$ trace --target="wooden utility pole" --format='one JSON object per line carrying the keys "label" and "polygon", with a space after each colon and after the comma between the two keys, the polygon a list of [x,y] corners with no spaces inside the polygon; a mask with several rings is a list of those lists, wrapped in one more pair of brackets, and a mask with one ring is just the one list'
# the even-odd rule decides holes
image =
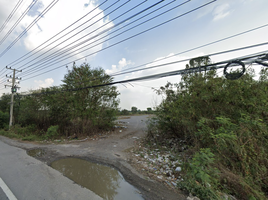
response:
{"label": "wooden utility pole", "polygon": [[20,79],[22,78],[15,77],[15,75],[16,71],[21,72],[23,71],[21,70],[12,69],[11,67],[7,68],[9,67],[5,67],[8,69],[13,70],[13,76],[11,77],[11,75],[9,76],[6,75],[7,79],[8,78],[12,78],[12,84],[11,86],[9,85],[5,85],[6,88],[6,86],[11,87],[11,96],[10,109],[10,118],[9,127],[11,127],[13,123],[13,111],[14,99],[14,95],[17,91],[17,88],[20,88],[16,86],[15,83],[16,79],[22,80]]}

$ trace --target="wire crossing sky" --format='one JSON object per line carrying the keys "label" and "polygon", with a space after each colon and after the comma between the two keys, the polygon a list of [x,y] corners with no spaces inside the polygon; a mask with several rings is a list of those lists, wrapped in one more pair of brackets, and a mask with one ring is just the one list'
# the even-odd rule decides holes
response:
{"label": "wire crossing sky", "polygon": [[[268,28],[267,0],[239,0],[235,1],[229,0],[162,0],[120,0],[116,1],[108,0],[79,0],[73,1],[55,0],[43,1],[23,0],[16,12],[9,18],[19,1],[13,0],[0,0],[0,25],[4,25],[7,19],[9,19],[1,33],[2,37],[12,30],[0,46],[0,90],[7,80],[4,76],[12,71],[6,70],[6,66],[19,69],[23,69],[22,73],[17,73],[22,79],[20,92],[52,86],[58,86],[66,73],[72,69],[73,61],[77,65],[87,62],[93,68],[103,67],[107,73],[115,77],[114,82],[120,82],[159,74],[163,74],[184,69],[189,59],[208,54],[214,64],[222,61],[268,51],[266,35]],[[167,81],[176,82],[180,81],[180,76],[170,76],[162,79],[146,79],[146,84],[122,85],[117,85],[120,93],[120,105],[122,109],[129,109],[133,106],[143,109],[156,106],[161,100],[150,88],[164,86]],[[11,89],[2,89],[1,93],[8,93]],[[238,51],[227,51],[233,49],[242,49]],[[256,45],[252,48],[242,48]],[[216,54],[219,52],[227,52],[223,54]],[[29,5],[34,4],[29,10]]]}
{"label": "wire crossing sky", "polygon": [[2,39],[0,42],[0,46],[2,44],[11,33],[22,20],[26,15],[31,8],[35,5],[35,2],[36,4],[38,0],[34,1],[32,1],[32,2],[25,10],[21,15],[19,18],[13,25]]}
{"label": "wire crossing sky", "polygon": [[0,34],[14,15],[17,10],[21,4],[23,0],[19,0],[11,12],[8,16],[4,23],[3,24],[0,29]]}

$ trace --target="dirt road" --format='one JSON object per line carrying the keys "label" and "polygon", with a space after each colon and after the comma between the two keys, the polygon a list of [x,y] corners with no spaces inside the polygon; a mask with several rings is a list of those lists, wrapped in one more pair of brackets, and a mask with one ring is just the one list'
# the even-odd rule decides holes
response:
{"label": "dirt road", "polygon": [[129,150],[134,146],[137,141],[145,135],[146,125],[146,121],[148,120],[148,116],[144,115],[145,116],[132,116],[119,119],[119,126],[114,132],[107,134],[99,134],[82,141],[62,142],[57,143],[57,142],[46,144],[24,142],[13,140],[0,136],[1,140],[6,143],[23,149],[28,150],[35,148],[39,148],[45,150],[45,154],[37,158],[37,159],[50,165],[54,161],[62,158],[71,157],[81,158],[90,161],[108,165],[115,168],[121,172],[127,181],[138,189],[142,194],[144,199],[153,200],[165,199],[169,200],[186,199],[186,196],[180,194],[160,183],[149,179],[148,177],[144,177],[131,166],[129,159],[131,156]]}

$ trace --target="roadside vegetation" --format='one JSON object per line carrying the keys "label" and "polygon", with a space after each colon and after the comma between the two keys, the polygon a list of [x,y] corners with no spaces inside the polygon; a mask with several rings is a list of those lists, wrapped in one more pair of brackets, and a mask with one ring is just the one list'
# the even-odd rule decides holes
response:
{"label": "roadside vegetation", "polygon": [[14,126],[8,132],[9,110],[10,94],[2,95],[0,103],[0,125],[2,129],[0,134],[11,137],[20,138],[24,140],[44,140],[55,139],[63,137],[71,137],[76,138],[82,136],[86,136],[109,130],[113,128],[117,113],[119,101],[117,97],[119,94],[115,86],[109,86],[89,88],[84,88],[96,85],[101,85],[111,83],[113,79],[102,69],[93,69],[85,63],[80,66],[73,66],[64,77],[62,85],[33,91],[30,91],[28,95],[15,95],[14,114]]}
{"label": "roadside vegetation", "polygon": [[[144,112],[133,106],[130,110],[118,110],[118,92],[115,86],[84,88],[90,86],[108,84],[114,80],[101,69],[92,69],[87,63],[80,66],[75,66],[65,75],[61,86],[31,91],[29,95],[15,97],[14,114],[15,125],[9,130],[8,124],[9,120],[9,107],[10,95],[2,95],[0,103],[0,135],[26,140],[53,140],[63,137],[70,137],[75,138],[110,130],[114,127],[114,121],[118,115],[149,114],[155,114],[148,124],[148,134],[144,141],[147,148],[158,148],[151,152],[164,150],[168,152],[172,151],[173,156],[168,170],[175,166],[175,176],[183,178],[177,178],[176,187],[205,200],[210,199],[223,199],[235,197],[240,200],[264,200],[268,198],[268,92],[268,69],[262,69],[258,80],[254,79],[255,72],[250,69],[239,80],[229,80],[218,76],[216,71],[212,70],[204,72],[183,74],[179,83],[168,83],[155,92],[163,97],[162,103],[154,110],[148,108]],[[205,65],[211,62],[207,56],[190,61],[188,68]],[[157,157],[157,159],[167,165],[166,159]]]}
{"label": "roadside vegetation", "polygon": [[150,107],[148,107],[147,110],[141,110],[134,106],[130,108],[132,109],[130,110],[124,109],[120,110],[119,109],[117,113],[119,116],[124,115],[140,115],[149,114],[153,114],[156,112]]}
{"label": "roadside vegetation", "polygon": [[[171,149],[180,157],[182,170],[179,175],[183,177],[182,179],[177,179],[177,187],[204,200],[211,199],[231,199],[231,195],[240,200],[263,200],[268,199],[268,98],[268,78],[266,69],[262,70],[258,80],[253,79],[254,75],[254,71],[249,69],[247,73],[237,80],[228,80],[217,75],[216,71],[213,70],[201,73],[189,73],[183,75],[180,82],[175,84],[168,83],[155,92],[163,96],[162,103],[158,106],[154,117],[150,122],[148,126],[148,134],[144,145],[151,146],[158,149],[163,147]],[[168,141],[178,141],[180,145],[175,144]]]}

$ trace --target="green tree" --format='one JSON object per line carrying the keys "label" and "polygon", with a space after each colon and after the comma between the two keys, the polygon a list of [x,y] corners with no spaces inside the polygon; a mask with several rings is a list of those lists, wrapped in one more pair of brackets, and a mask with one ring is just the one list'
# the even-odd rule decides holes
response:
{"label": "green tree", "polygon": [[[115,118],[119,101],[116,96],[120,95],[115,86],[103,86],[110,83],[114,80],[111,76],[107,75],[103,69],[99,68],[95,69],[91,69],[88,64],[85,63],[78,67],[74,65],[72,70],[71,70],[64,76],[62,88],[65,90],[71,90],[65,93],[65,98],[69,100],[68,109],[73,119],[81,119],[81,123],[83,124],[84,128],[92,126],[103,128],[112,126],[112,123]],[[97,85],[101,85],[101,87],[94,87]]]}
{"label": "green tree", "polygon": [[[194,58],[189,61],[189,64],[186,64],[186,69],[189,69],[199,67],[205,66],[209,64],[211,64],[211,60],[209,56],[202,56],[200,57]],[[206,74],[206,69],[205,72]]]}
{"label": "green tree", "polygon": [[209,56],[202,56],[200,57],[194,58],[189,61],[190,67],[191,68],[203,66],[210,64],[211,64],[211,58],[210,60]]}
{"label": "green tree", "polygon": [[[17,123],[19,122],[23,127],[33,124],[42,131],[43,135],[47,131],[49,127],[58,125],[58,134],[64,134],[67,136],[75,134],[79,136],[79,134],[88,134],[101,129],[108,129],[113,126],[113,122],[118,111],[118,107],[119,101],[117,97],[119,94],[116,87],[107,85],[113,81],[111,77],[107,75],[103,69],[91,69],[88,64],[85,63],[80,66],[74,66],[64,77],[63,84],[60,86],[55,86],[35,91],[32,91],[31,95],[21,97],[20,104],[15,110],[18,116],[19,117],[15,117]],[[101,85],[101,87],[94,87],[97,85]],[[3,110],[5,104],[3,102]]]}
{"label": "green tree", "polygon": [[132,108],[131,106],[131,111],[133,114],[137,113],[138,109],[137,107],[133,106]]}
{"label": "green tree", "polygon": [[129,113],[129,111],[125,109],[124,108],[121,112],[122,115],[128,115]]}

